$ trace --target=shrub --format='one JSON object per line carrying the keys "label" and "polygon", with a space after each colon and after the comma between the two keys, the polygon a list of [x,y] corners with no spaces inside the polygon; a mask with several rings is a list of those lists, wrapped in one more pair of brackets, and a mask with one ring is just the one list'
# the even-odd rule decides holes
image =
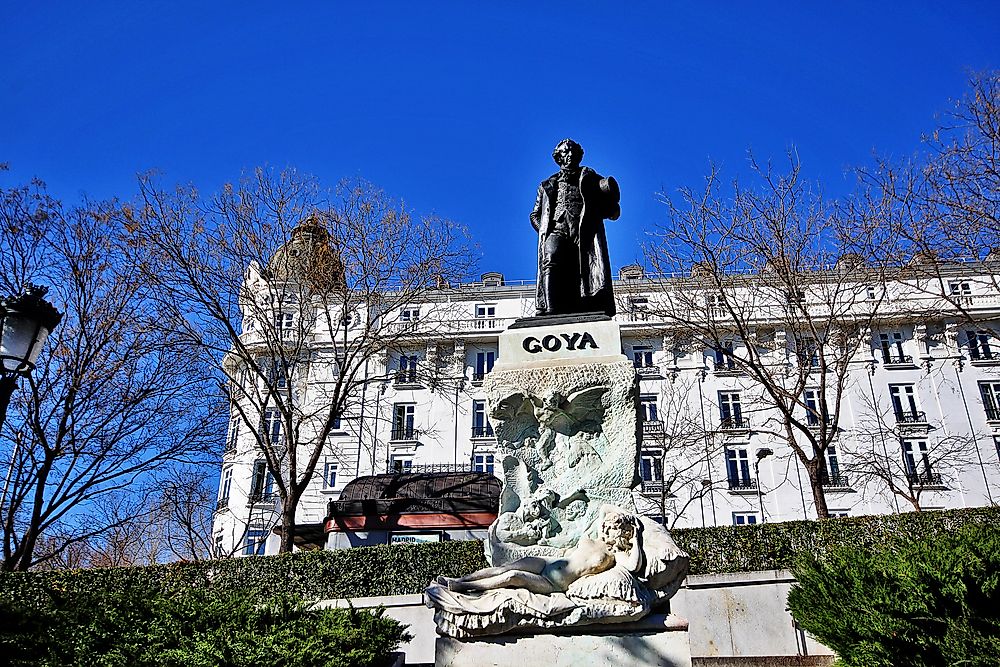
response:
{"label": "shrub", "polygon": [[388,661],[389,653],[410,638],[398,622],[366,610],[312,609],[293,596],[280,595],[264,599],[234,592],[212,593],[194,587],[165,593],[146,586],[131,586],[110,593],[80,590],[69,593],[51,590],[45,603],[4,602],[0,607],[0,649],[11,665],[80,666],[251,667],[269,665],[280,667],[315,667],[330,665],[349,667],[381,666]]}
{"label": "shrub", "polygon": [[802,627],[839,654],[844,664],[854,666],[996,665],[1000,651],[1000,528],[994,523],[971,523],[952,531],[900,533],[875,546],[849,540],[820,554],[804,552],[794,570],[797,581],[789,595],[789,608]]}

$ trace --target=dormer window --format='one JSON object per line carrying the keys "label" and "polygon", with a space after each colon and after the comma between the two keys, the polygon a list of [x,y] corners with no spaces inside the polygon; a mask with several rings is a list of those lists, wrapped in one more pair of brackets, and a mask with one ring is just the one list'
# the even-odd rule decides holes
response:
{"label": "dormer window", "polygon": [[420,307],[404,307],[400,313],[400,322],[416,322],[420,320]]}
{"label": "dormer window", "polygon": [[951,296],[972,296],[972,291],[971,282],[968,280],[950,280],[948,283],[948,294]]}

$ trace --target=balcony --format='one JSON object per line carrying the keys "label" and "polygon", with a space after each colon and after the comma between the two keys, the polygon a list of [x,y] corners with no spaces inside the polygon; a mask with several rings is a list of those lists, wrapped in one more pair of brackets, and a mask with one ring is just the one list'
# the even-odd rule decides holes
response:
{"label": "balcony", "polygon": [[720,421],[720,430],[725,431],[732,431],[747,430],[751,427],[749,421],[746,417],[740,416],[734,417],[723,417]]}
{"label": "balcony", "polygon": [[219,510],[227,509],[229,501],[228,496],[223,498],[218,498],[216,506],[216,511],[221,511]]}
{"label": "balcony", "polygon": [[277,494],[273,492],[269,492],[265,493],[253,493],[249,496],[248,501],[249,504],[254,504],[273,503],[277,497]]}
{"label": "balcony", "polygon": [[416,369],[396,370],[393,380],[394,387],[420,386]]}
{"label": "balcony", "polygon": [[397,442],[412,442],[418,440],[422,434],[420,430],[411,427],[409,428],[394,428],[391,432],[390,437],[390,441]]}
{"label": "balcony", "polygon": [[757,487],[756,481],[754,479],[744,478],[729,478],[728,483],[730,492],[745,492],[756,491]]}
{"label": "balcony", "polygon": [[662,480],[643,480],[641,484],[641,492],[645,494],[655,494],[659,495],[665,492],[669,493],[669,490]]}
{"label": "balcony", "polygon": [[940,474],[930,471],[925,471],[920,473],[908,472],[906,475],[908,483],[912,487],[934,486],[939,487],[944,485]]}
{"label": "balcony", "polygon": [[824,479],[821,480],[821,486],[824,488],[850,488],[849,478],[846,476],[837,474],[835,475],[829,475]]}
{"label": "balcony", "polygon": [[927,424],[926,412],[914,410],[895,412],[897,424],[910,425],[920,425]]}
{"label": "balcony", "polygon": [[991,366],[1000,364],[1000,354],[996,353],[991,350],[980,350],[970,349],[970,361],[973,366]]}
{"label": "balcony", "polygon": [[664,433],[663,423],[658,420],[642,420],[642,433],[645,435],[655,435]]}
{"label": "balcony", "polygon": [[484,426],[473,426],[471,430],[472,431],[471,436],[474,439],[489,439],[495,437],[493,429],[491,425],[488,424]]}
{"label": "balcony", "polygon": [[887,353],[883,353],[884,365],[887,367],[911,367],[915,365],[911,355],[906,355]]}
{"label": "balcony", "polygon": [[468,463],[461,463],[459,464],[412,464],[408,467],[395,470],[396,473],[416,474],[429,473],[455,473],[478,472],[472,464]]}
{"label": "balcony", "polygon": [[635,366],[635,373],[641,378],[656,378],[661,377],[661,372],[658,366],[654,365],[641,365],[639,366]]}
{"label": "balcony", "polygon": [[714,371],[716,375],[738,375],[742,373],[735,363],[731,360],[714,360]]}
{"label": "balcony", "polygon": [[471,380],[474,385],[478,385],[482,384],[485,378],[486,373],[474,372],[471,377]]}

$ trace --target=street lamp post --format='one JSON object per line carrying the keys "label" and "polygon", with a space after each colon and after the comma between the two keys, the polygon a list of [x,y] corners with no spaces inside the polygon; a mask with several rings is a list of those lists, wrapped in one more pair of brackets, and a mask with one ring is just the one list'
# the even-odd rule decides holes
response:
{"label": "street lamp post", "polygon": [[[18,378],[31,372],[47,338],[64,316],[44,298],[48,291],[46,287],[27,284],[20,295],[0,300],[0,428],[4,425],[10,400],[17,383]],[[0,509],[4,506],[10,479],[18,451],[15,444],[0,500]]]}
{"label": "street lamp post", "polygon": [[769,448],[761,448],[756,451],[756,460],[754,465],[755,471],[755,479],[759,504],[761,513],[761,523],[767,522],[766,521],[759,478],[759,466],[761,461],[767,457],[773,455],[773,450]]}

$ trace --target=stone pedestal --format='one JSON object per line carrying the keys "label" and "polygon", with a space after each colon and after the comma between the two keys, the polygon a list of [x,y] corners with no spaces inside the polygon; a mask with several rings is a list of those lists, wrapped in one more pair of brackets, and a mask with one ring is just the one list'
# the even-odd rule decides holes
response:
{"label": "stone pedestal", "polygon": [[546,667],[580,667],[592,665],[644,665],[670,667],[691,667],[691,657],[687,621],[675,615],[654,614],[634,623],[584,626],[573,632],[522,635],[512,634],[464,641],[448,637],[439,637],[436,642],[435,667],[528,667],[539,665]]}

